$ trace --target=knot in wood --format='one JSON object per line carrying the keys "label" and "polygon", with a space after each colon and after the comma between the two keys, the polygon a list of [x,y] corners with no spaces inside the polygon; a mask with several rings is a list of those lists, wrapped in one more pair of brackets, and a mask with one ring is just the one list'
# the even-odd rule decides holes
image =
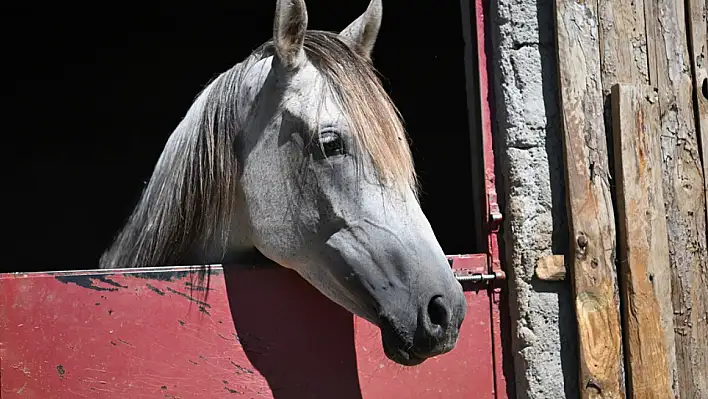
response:
{"label": "knot in wood", "polygon": [[602,388],[596,379],[591,377],[587,382],[586,385],[586,390],[594,390],[596,394],[602,394]]}

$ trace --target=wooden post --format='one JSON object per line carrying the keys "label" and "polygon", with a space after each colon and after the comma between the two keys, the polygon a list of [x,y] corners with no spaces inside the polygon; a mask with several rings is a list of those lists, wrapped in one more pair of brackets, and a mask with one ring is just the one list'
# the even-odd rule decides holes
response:
{"label": "wooden post", "polygon": [[[708,213],[708,31],[708,25],[707,21],[708,5],[705,0],[687,0],[687,10],[689,27],[689,47],[692,64],[694,101],[696,106],[696,125],[700,139],[703,166],[704,190],[706,201],[706,213]],[[692,369],[682,373],[685,379],[691,379],[691,385],[687,388],[685,397],[708,397],[708,322],[706,318],[708,314],[708,290],[706,286],[708,281],[708,257],[704,251],[703,266],[696,269],[692,277],[693,292],[694,296],[692,314],[692,323],[699,323],[694,326],[693,343],[692,348],[688,348],[691,352],[684,361],[687,365],[691,363]]]}
{"label": "wooden post", "polygon": [[614,216],[610,190],[600,68],[596,3],[571,0],[555,0],[556,39],[560,94],[560,104],[564,144],[564,154],[569,227],[572,235],[569,268],[575,296],[575,306],[578,328],[580,393],[582,398],[624,398],[623,357],[616,272],[614,265],[616,249]]}
{"label": "wooden post", "polygon": [[664,326],[671,321],[671,292],[669,284],[671,274],[668,266],[670,261],[662,184],[659,105],[657,91],[649,86],[617,85],[612,88],[612,112],[617,200],[618,208],[621,285],[621,294],[623,298],[625,349],[627,356],[628,389],[627,397],[639,399],[667,399],[675,396],[672,390],[672,365],[669,360],[667,342],[673,343],[673,328],[668,331],[670,335],[666,337]]}
{"label": "wooden post", "polygon": [[694,97],[697,110],[697,125],[701,141],[705,196],[707,200],[706,205],[708,209],[708,32],[708,25],[706,21],[706,13],[708,13],[708,7],[705,0],[687,0],[687,9],[689,28],[689,47],[692,64],[694,90]]}
{"label": "wooden post", "polygon": [[686,11],[684,1],[670,0],[645,0],[648,45],[648,56],[651,84],[658,88],[660,110],[663,170],[663,184],[671,260],[676,357],[678,373],[678,390],[681,399],[708,398],[708,355],[705,350],[708,338],[708,323],[705,318],[708,313],[708,254],[706,235],[706,197],[704,173],[700,158],[700,148],[693,103],[694,80],[691,74],[691,61],[687,44]]}

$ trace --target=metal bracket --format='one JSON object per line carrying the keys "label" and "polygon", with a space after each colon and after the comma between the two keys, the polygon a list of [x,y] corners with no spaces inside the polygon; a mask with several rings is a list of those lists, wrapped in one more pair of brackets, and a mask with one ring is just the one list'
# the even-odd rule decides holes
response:
{"label": "metal bracket", "polygon": [[489,218],[488,222],[489,226],[489,232],[494,233],[498,232],[503,220],[503,216],[501,212],[498,204],[496,200],[496,195],[488,195],[488,212]]}

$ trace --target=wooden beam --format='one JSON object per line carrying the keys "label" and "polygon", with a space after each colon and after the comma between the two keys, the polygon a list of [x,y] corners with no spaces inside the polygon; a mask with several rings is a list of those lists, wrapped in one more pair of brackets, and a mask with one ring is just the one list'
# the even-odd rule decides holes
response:
{"label": "wooden beam", "polygon": [[704,188],[708,208],[708,32],[708,25],[706,21],[706,16],[708,12],[708,7],[705,0],[686,0],[689,30],[689,48],[692,65],[694,92],[694,98],[697,110],[697,125],[699,132],[701,146],[704,180]]}
{"label": "wooden beam", "polygon": [[538,259],[535,270],[537,278],[544,281],[561,281],[565,279],[566,275],[565,255],[551,255],[549,256],[545,256]]}
{"label": "wooden beam", "polygon": [[[708,5],[705,0],[687,0],[686,9],[689,33],[689,50],[692,63],[693,89],[696,112],[695,116],[701,148],[704,183],[704,194],[706,201],[706,213],[708,213],[708,25],[707,21]],[[706,317],[708,313],[708,272],[706,268],[708,264],[708,256],[704,251],[703,266],[696,269],[692,277],[693,292],[693,308],[691,314],[691,323],[699,323],[693,327],[694,331],[691,345],[688,349],[689,353],[683,360],[688,368],[691,363],[691,369],[682,371],[681,375],[690,382],[690,386],[682,390],[683,397],[708,397],[708,321]]]}
{"label": "wooden beam", "polygon": [[669,329],[670,336],[666,337],[662,318],[671,323],[671,292],[669,284],[659,283],[670,281],[668,237],[664,207],[662,181],[659,102],[656,90],[650,87],[618,84],[612,87],[612,112],[617,200],[618,208],[621,290],[624,311],[623,328],[627,358],[626,366],[628,377],[627,397],[639,399],[665,399],[673,397],[673,366],[670,362],[667,342],[673,344],[673,329]]}
{"label": "wooden beam", "polygon": [[571,0],[556,0],[556,39],[560,95],[560,105],[564,144],[564,155],[569,227],[571,232],[571,253],[569,258],[578,328],[579,364],[579,386],[581,398],[624,398],[623,357],[616,272],[614,264],[616,250],[614,213],[611,199],[600,68],[596,3]]}
{"label": "wooden beam", "polygon": [[695,5],[685,8],[685,1],[669,0],[645,0],[649,62],[651,85],[658,88],[661,122],[661,131],[663,170],[663,184],[671,262],[676,357],[678,373],[678,391],[680,398],[708,398],[708,355],[705,347],[708,337],[708,323],[705,318],[708,313],[708,244],[706,238],[706,197],[704,169],[701,165],[700,146],[694,111],[694,79],[691,73],[691,61],[686,37],[693,37],[686,31],[687,9],[701,8]]}

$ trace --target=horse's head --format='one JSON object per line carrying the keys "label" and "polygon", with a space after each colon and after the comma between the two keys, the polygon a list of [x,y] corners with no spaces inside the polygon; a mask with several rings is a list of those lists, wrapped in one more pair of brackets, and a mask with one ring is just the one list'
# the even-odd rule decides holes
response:
{"label": "horse's head", "polygon": [[381,22],[381,0],[372,0],[366,12],[339,34],[307,30],[307,11],[303,0],[277,0],[273,40],[264,46],[265,55],[246,67],[239,92],[240,133],[236,145],[243,202],[242,222],[249,225],[249,242],[269,259],[296,271],[330,299],[381,327],[386,356],[401,364],[415,365],[430,357],[447,352],[455,346],[466,309],[465,297],[417,200],[415,174],[406,135],[396,110],[381,85],[369,61]]}

